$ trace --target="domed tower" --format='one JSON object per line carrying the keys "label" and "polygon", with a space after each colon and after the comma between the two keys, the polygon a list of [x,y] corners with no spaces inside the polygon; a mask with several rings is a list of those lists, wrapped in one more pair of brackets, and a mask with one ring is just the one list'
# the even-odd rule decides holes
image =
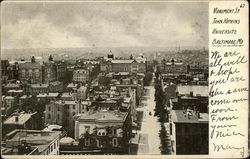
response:
{"label": "domed tower", "polygon": [[173,66],[175,62],[175,61],[172,57],[171,62]]}
{"label": "domed tower", "polygon": [[110,51],[107,57],[109,58],[107,59],[114,59],[114,56],[111,50]]}

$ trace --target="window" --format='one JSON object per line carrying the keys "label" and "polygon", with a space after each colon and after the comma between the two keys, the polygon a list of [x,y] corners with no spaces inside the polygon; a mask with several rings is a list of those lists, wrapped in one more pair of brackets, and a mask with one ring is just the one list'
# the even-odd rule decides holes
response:
{"label": "window", "polygon": [[113,138],[113,147],[117,147],[118,146],[118,142],[117,138]]}
{"label": "window", "polygon": [[56,149],[56,141],[54,144],[54,149]]}
{"label": "window", "polygon": [[74,111],[72,116],[74,116],[76,113]]}
{"label": "window", "polygon": [[60,111],[60,107],[58,107],[58,111]]}
{"label": "window", "polygon": [[48,108],[49,111],[51,111],[50,105]]}
{"label": "window", "polygon": [[48,113],[48,119],[52,118],[51,117],[50,113],[49,115]]}
{"label": "window", "polygon": [[60,115],[58,113],[57,118],[58,119],[60,119]]}
{"label": "window", "polygon": [[101,147],[100,142],[101,141],[97,140],[97,147]]}
{"label": "window", "polygon": [[50,152],[54,151],[53,150],[53,145],[51,145],[50,148]]}
{"label": "window", "polygon": [[90,146],[90,138],[85,138],[85,146]]}
{"label": "window", "polygon": [[172,126],[173,126],[171,122],[170,124],[170,135],[172,135]]}
{"label": "window", "polygon": [[113,135],[117,135],[117,129],[113,128]]}
{"label": "window", "polygon": [[73,109],[75,109],[75,105],[73,105]]}

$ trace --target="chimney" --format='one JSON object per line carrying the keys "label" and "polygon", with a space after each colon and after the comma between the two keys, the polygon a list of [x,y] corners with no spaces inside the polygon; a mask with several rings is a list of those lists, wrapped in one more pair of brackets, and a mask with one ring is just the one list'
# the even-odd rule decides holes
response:
{"label": "chimney", "polygon": [[15,122],[18,122],[19,121],[19,117],[17,116],[15,116]]}
{"label": "chimney", "polygon": [[197,116],[199,120],[200,118],[200,113],[201,112],[197,111]]}
{"label": "chimney", "polygon": [[93,96],[91,96],[88,98],[92,101],[93,100]]}
{"label": "chimney", "polygon": [[190,91],[190,97],[193,97],[193,91]]}

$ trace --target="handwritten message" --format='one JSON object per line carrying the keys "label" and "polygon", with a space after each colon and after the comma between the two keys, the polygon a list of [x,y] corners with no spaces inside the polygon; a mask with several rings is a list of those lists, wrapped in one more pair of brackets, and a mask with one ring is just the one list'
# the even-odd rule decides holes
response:
{"label": "handwritten message", "polygon": [[247,13],[248,7],[246,2],[242,1],[243,2],[216,2],[210,3],[210,20],[209,33],[210,37],[209,44],[209,114],[210,117],[209,122],[210,151],[210,155],[214,155],[216,157],[239,158],[246,157],[248,149],[247,145],[248,133],[247,135],[248,121],[248,90],[249,92],[248,83],[248,36]]}

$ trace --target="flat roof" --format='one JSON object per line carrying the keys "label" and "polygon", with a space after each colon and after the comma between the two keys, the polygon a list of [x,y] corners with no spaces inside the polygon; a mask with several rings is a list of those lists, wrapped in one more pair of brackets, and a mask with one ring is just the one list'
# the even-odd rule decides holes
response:
{"label": "flat roof", "polygon": [[78,114],[79,118],[78,118],[79,120],[88,121],[90,120],[98,122],[106,121],[109,122],[107,121],[113,122],[111,121],[116,122],[121,122],[125,121],[126,117],[128,113],[126,112],[114,111],[106,110],[102,110],[100,111],[95,111],[84,114]]}
{"label": "flat roof", "polygon": [[171,110],[172,119],[174,123],[208,123],[208,118],[209,120],[208,113],[200,113],[200,117],[199,119],[193,111],[192,116],[190,116],[190,120],[187,116],[187,114],[185,118],[185,114],[184,112],[183,114],[184,110]]}
{"label": "flat roof", "polygon": [[59,95],[59,93],[45,93],[43,94],[41,93],[37,95],[38,98],[47,97],[58,97]]}
{"label": "flat roof", "polygon": [[49,86],[48,84],[31,84],[31,87],[36,88],[45,88]]}
{"label": "flat roof", "polygon": [[13,131],[6,135],[8,137],[7,141],[15,141],[17,142],[21,140],[25,140],[27,142],[25,143],[36,145],[43,145],[48,144],[59,136],[61,132],[59,131],[52,131],[34,130],[17,129]]}
{"label": "flat roof", "polygon": [[8,93],[10,93],[14,92],[19,93],[23,92],[23,90],[9,90]]}

